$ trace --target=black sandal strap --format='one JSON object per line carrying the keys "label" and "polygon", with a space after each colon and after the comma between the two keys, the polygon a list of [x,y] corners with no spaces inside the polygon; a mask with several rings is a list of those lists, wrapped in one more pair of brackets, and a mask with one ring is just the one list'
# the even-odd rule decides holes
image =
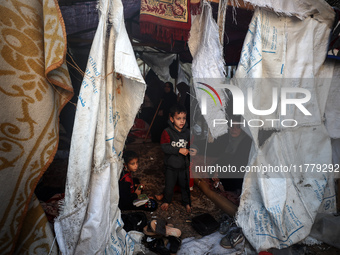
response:
{"label": "black sandal strap", "polygon": [[164,236],[166,235],[166,221],[162,219],[157,219],[156,224],[156,228],[154,232],[155,232]]}

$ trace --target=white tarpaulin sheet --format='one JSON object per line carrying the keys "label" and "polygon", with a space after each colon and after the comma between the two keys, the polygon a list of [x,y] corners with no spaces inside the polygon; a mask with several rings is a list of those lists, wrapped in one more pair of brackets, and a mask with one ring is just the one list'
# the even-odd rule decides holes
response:
{"label": "white tarpaulin sheet", "polygon": [[[331,8],[324,1],[287,1],[274,3],[273,1],[261,1],[261,6],[271,6],[274,11],[262,8],[256,9],[244,43],[240,61],[234,81],[247,96],[248,88],[252,89],[253,102],[257,109],[268,109],[268,100],[271,101],[271,90],[274,86],[279,89],[284,88],[303,88],[311,92],[311,99],[304,106],[311,112],[312,116],[306,116],[296,109],[286,111],[288,116],[282,116],[279,106],[268,119],[284,119],[282,118],[296,119],[298,123],[296,127],[284,128],[278,124],[273,126],[266,124],[261,129],[273,129],[277,130],[261,146],[258,139],[260,127],[253,127],[248,130],[254,141],[248,164],[250,166],[287,166],[289,171],[285,173],[281,170],[276,173],[266,172],[261,168],[260,173],[246,173],[237,220],[247,238],[257,251],[265,250],[271,248],[284,248],[304,239],[309,234],[317,212],[333,212],[335,208],[335,195],[333,174],[328,171],[306,171],[307,164],[314,164],[318,166],[328,166],[331,162],[331,150],[330,139],[322,120],[331,79],[326,82],[320,78],[331,78],[333,73],[333,67],[332,63],[324,64],[327,49],[328,39],[334,14]],[[255,116],[246,106],[244,117],[246,121],[253,119],[266,119],[266,116]],[[264,78],[273,78],[273,83],[261,82]],[[287,15],[298,13],[299,18]],[[248,1],[256,4],[260,1]],[[294,6],[294,12],[288,7]],[[286,13],[279,15],[275,12],[281,12]],[[262,78],[256,81],[252,78]],[[314,3],[318,8],[312,7]]]}
{"label": "white tarpaulin sheet", "polygon": [[217,231],[209,235],[205,236],[201,238],[190,237],[183,239],[180,249],[175,255],[207,255],[205,254],[233,255],[242,254],[244,245],[244,240],[239,244],[235,247],[231,249],[227,249],[223,248],[220,244],[221,239],[225,236]]}
{"label": "white tarpaulin sheet", "polygon": [[[340,95],[340,65],[339,61],[333,60],[328,61],[334,61],[334,71],[331,86],[330,88],[325,110],[325,119],[326,117],[325,125],[329,134],[332,139],[332,158],[333,164],[340,164],[340,99],[339,101]],[[335,178],[340,178],[340,170],[335,176]]]}
{"label": "white tarpaulin sheet", "polygon": [[143,100],[145,89],[145,84],[140,72],[125,28],[123,16],[123,7],[120,0],[100,0],[99,5],[99,13],[100,17],[97,31],[93,42],[79,96],[71,144],[64,204],[63,209],[55,224],[55,231],[60,249],[63,254],[121,254],[132,254],[134,245],[132,240],[123,229],[118,204],[119,197],[118,180],[122,168],[121,157],[126,137],[132,125],[136,114]]}
{"label": "white tarpaulin sheet", "polygon": [[290,16],[295,16],[302,20],[309,16],[317,14],[317,18],[328,23],[332,23],[334,18],[334,14],[330,14],[330,6],[324,1],[316,0],[318,1],[308,0],[304,0],[296,1],[292,0],[286,1],[261,0],[260,0],[245,0],[245,2],[249,3],[255,6],[262,7],[266,7],[274,10],[275,12]]}
{"label": "white tarpaulin sheet", "polygon": [[326,105],[325,114],[326,120],[325,124],[331,138],[338,139],[340,138],[340,99],[339,101],[340,95],[340,64],[338,60],[336,63],[335,61],[334,73]]}
{"label": "white tarpaulin sheet", "polygon": [[[169,69],[170,66],[176,58],[176,54],[159,54],[158,50],[153,53],[152,54],[153,49],[146,49],[150,52],[147,53],[143,52],[143,54],[139,57],[149,66],[150,66],[153,71],[157,74],[158,78],[164,82],[172,81],[172,77],[170,76]],[[178,76],[176,80],[177,84],[183,82],[187,84],[191,83],[190,82],[190,78],[191,74],[186,73],[186,70],[183,69],[181,63],[178,67]]]}
{"label": "white tarpaulin sheet", "polygon": [[[193,56],[192,67],[192,74],[194,81],[194,85],[195,93],[201,109],[202,109],[202,97],[206,97],[208,93],[196,88],[201,85],[196,83],[199,81],[206,83],[211,86],[221,84],[224,82],[225,73],[222,49],[219,39],[219,29],[215,21],[212,16],[212,12],[210,4],[205,1],[204,0],[201,15],[192,16],[192,24],[190,32],[190,37],[188,43],[191,54]],[[209,114],[203,115],[209,127],[211,135],[215,138],[228,132],[224,126],[219,125],[213,128],[213,119],[226,119],[225,107],[227,99],[223,90],[221,89],[215,89],[221,98],[221,104],[215,104],[213,100],[208,97],[206,99],[206,109],[209,109]]]}

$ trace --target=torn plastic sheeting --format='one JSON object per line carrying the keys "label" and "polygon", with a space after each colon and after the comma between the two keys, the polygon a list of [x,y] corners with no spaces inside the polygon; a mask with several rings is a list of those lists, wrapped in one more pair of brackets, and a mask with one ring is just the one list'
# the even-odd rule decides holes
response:
{"label": "torn plastic sheeting", "polygon": [[331,138],[336,139],[340,138],[340,99],[339,101],[340,95],[340,86],[339,82],[340,78],[340,63],[338,62],[334,62],[335,64],[334,70],[334,74],[328,97],[327,100],[325,112],[325,116],[326,120],[325,124]]}
{"label": "torn plastic sheeting", "polygon": [[122,164],[120,159],[127,135],[132,125],[137,112],[143,100],[145,89],[145,83],[141,75],[135,59],[133,50],[126,32],[123,17],[123,7],[120,0],[103,0],[98,3],[100,16],[98,28],[93,42],[79,96],[71,144],[64,205],[61,213],[55,222],[55,228],[57,239],[62,254],[126,254],[132,254],[134,243],[124,230],[118,207],[119,194],[118,189],[118,177],[122,168]]}
{"label": "torn plastic sheeting", "polygon": [[[273,89],[277,89],[278,98],[278,107],[272,114],[264,116],[259,116],[247,110],[244,116],[247,120],[252,119],[279,119],[280,121],[272,123],[265,120],[262,129],[274,129],[279,130],[284,129],[281,121],[291,119],[298,120],[298,125],[303,126],[318,125],[322,123],[325,102],[326,98],[318,94],[323,93],[328,93],[332,69],[327,73],[323,72],[325,80],[319,79],[315,79],[325,59],[324,53],[327,48],[327,39],[329,35],[330,27],[326,24],[321,23],[312,18],[308,18],[303,21],[301,21],[295,17],[282,17],[271,11],[261,9],[257,9],[250,24],[248,33],[242,50],[240,63],[237,72],[237,79],[233,81],[242,89],[246,98],[250,97],[248,88],[251,88],[253,101],[255,109],[271,109]],[[302,105],[312,114],[310,116],[295,108],[291,107],[287,109],[286,115],[282,115],[281,102],[281,90],[286,89],[303,89],[308,91],[311,95],[311,99]],[[298,99],[302,94],[297,93],[293,94],[289,94],[289,100],[293,98]],[[253,139],[256,140],[256,130]],[[296,45],[302,46],[296,49]]]}
{"label": "torn plastic sheeting", "polygon": [[[290,173],[265,171],[258,173],[246,173],[240,204],[237,216],[237,221],[242,228],[244,233],[249,241],[257,251],[265,250],[271,248],[284,248],[300,241],[308,235],[313,224],[315,216],[318,211],[329,212],[335,212],[335,194],[333,174],[314,172],[305,173],[306,168],[299,168],[305,164],[328,165],[331,160],[331,150],[326,129],[322,126],[316,127],[301,127],[298,132],[283,131],[276,133],[258,150],[249,163],[248,167],[271,166],[287,166],[292,169]],[[319,146],[312,146],[304,141],[312,141]]]}
{"label": "torn plastic sheeting", "polygon": [[[172,78],[169,73],[169,67],[173,61],[175,58],[176,60],[176,54],[160,54],[156,52],[154,53],[143,53],[141,57],[140,58],[157,74],[158,78],[164,82],[167,82],[172,80]],[[184,83],[189,84],[190,80],[187,77],[185,70],[182,69],[181,65],[179,65],[178,72],[177,85],[181,82],[186,82]]]}
{"label": "torn plastic sheeting", "polygon": [[[306,172],[306,164],[325,165],[331,164],[331,151],[330,140],[322,120],[329,88],[330,82],[323,83],[320,78],[331,78],[333,73],[333,64],[324,62],[330,28],[330,24],[328,18],[323,22],[316,18],[308,17],[303,20],[294,17],[280,16],[272,11],[257,8],[255,12],[244,43],[240,62],[236,74],[236,79],[248,78],[250,82],[237,83],[237,80],[233,80],[246,95],[249,86],[255,91],[253,99],[258,109],[264,109],[266,105],[260,104],[266,100],[260,95],[272,87],[302,87],[311,91],[312,96],[306,108],[312,112],[312,118],[305,118],[294,111],[289,116],[299,121],[299,125],[294,128],[276,128],[280,131],[272,134],[260,148],[258,140],[259,127],[249,127],[255,145],[250,154],[248,167],[287,167],[294,170],[286,172],[275,172],[263,171],[246,173],[237,220],[248,240],[258,252],[272,248],[284,248],[304,239],[309,233],[317,212],[335,212],[334,174],[328,172],[324,173]],[[246,109],[244,116],[246,121],[260,118]],[[262,86],[262,82],[256,82],[255,78],[264,78],[273,79],[273,83]],[[330,10],[328,14],[330,18],[334,13]],[[289,78],[294,78],[292,83]]]}
{"label": "torn plastic sheeting", "polygon": [[[202,109],[202,97],[206,95],[204,91],[197,89],[198,84],[197,81],[200,81],[209,85],[217,85],[223,83],[225,80],[224,60],[223,58],[222,47],[219,40],[219,30],[217,25],[212,16],[212,12],[210,4],[204,0],[201,14],[192,17],[192,24],[190,32],[190,37],[188,43],[190,51],[193,57],[192,66],[192,74],[194,81],[194,85],[195,93],[201,109]],[[208,125],[211,135],[216,138],[228,132],[228,129],[221,125],[213,126],[213,119],[225,119],[226,117],[225,107],[228,99],[223,89],[215,89],[221,98],[221,104],[215,104],[213,100],[209,96],[207,99],[207,109],[209,109],[209,114],[203,115]]]}
{"label": "torn plastic sheeting", "polygon": [[330,6],[326,1],[320,0],[317,1],[313,0],[294,0],[284,1],[262,0],[244,0],[244,2],[249,3],[255,6],[266,8],[270,8],[277,13],[283,14],[287,16],[295,16],[302,20],[312,15],[317,15],[319,20],[324,23],[332,24],[333,20],[332,15],[328,14],[333,10]]}
{"label": "torn plastic sheeting", "polygon": [[189,255],[196,254],[194,255],[217,254],[224,254],[224,255],[228,254],[233,255],[240,254],[244,246],[244,240],[239,244],[235,247],[230,249],[223,248],[220,244],[221,239],[226,235],[221,235],[218,231],[211,234],[203,237],[199,239],[195,239],[194,237],[185,238],[182,242],[180,250],[177,253],[177,255]]}

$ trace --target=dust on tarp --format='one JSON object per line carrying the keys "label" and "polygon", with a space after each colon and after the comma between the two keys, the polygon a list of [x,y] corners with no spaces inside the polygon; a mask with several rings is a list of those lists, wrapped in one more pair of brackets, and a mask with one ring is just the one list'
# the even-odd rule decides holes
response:
{"label": "dust on tarp", "polygon": [[60,249],[63,254],[113,254],[132,254],[134,249],[134,242],[122,227],[123,224],[118,206],[119,193],[118,188],[118,178],[122,169],[121,157],[127,135],[132,125],[138,110],[143,100],[145,89],[145,84],[137,64],[133,50],[126,31],[123,16],[123,7],[120,0],[109,1],[101,0],[99,4],[99,23],[89,56],[84,77],[79,94],[71,144],[64,204],[60,215],[55,222],[55,231]]}
{"label": "dust on tarp", "polygon": [[[309,90],[311,94],[311,99],[307,107],[311,112],[311,117],[303,116],[299,110],[290,109],[287,114],[290,119],[298,118],[299,122],[295,127],[288,128],[276,123],[272,128],[267,123],[262,127],[247,127],[247,131],[253,139],[253,148],[250,155],[248,165],[256,167],[263,166],[280,166],[291,167],[292,171],[285,172],[250,172],[245,175],[241,200],[237,220],[247,239],[258,252],[272,248],[284,248],[300,241],[308,236],[317,213],[321,211],[330,213],[335,211],[335,200],[334,177],[332,172],[318,173],[305,170],[310,165],[331,164],[331,149],[329,135],[323,123],[323,116],[330,83],[333,73],[333,63],[325,63],[328,40],[334,16],[332,8],[325,1],[295,1],[275,3],[271,1],[248,1],[253,4],[273,8],[256,8],[249,30],[244,43],[240,62],[236,74],[236,78],[233,82],[239,86],[245,95],[249,92],[248,88],[252,88],[253,103],[260,109],[268,109],[264,103],[268,103],[268,99],[261,97],[274,87],[279,88],[301,88]],[[275,130],[263,145],[259,144],[259,132],[264,129]],[[246,122],[252,119],[265,119],[265,116],[257,116],[246,109],[244,116]],[[280,113],[279,107],[270,117],[282,121],[287,117]],[[265,83],[263,78],[272,79],[272,83]],[[297,7],[292,11],[291,6]]]}

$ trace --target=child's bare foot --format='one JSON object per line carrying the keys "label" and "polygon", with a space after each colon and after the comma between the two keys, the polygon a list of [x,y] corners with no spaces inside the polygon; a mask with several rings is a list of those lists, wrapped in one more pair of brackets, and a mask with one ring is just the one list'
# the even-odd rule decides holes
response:
{"label": "child's bare foot", "polygon": [[188,203],[186,206],[186,211],[187,213],[191,213],[192,211],[192,209],[190,205]]}
{"label": "child's bare foot", "polygon": [[163,199],[164,195],[162,194],[158,195],[155,195],[155,198],[159,201],[161,201]]}
{"label": "child's bare foot", "polygon": [[164,211],[167,211],[169,206],[169,204],[168,203],[164,203],[161,205],[161,209]]}

